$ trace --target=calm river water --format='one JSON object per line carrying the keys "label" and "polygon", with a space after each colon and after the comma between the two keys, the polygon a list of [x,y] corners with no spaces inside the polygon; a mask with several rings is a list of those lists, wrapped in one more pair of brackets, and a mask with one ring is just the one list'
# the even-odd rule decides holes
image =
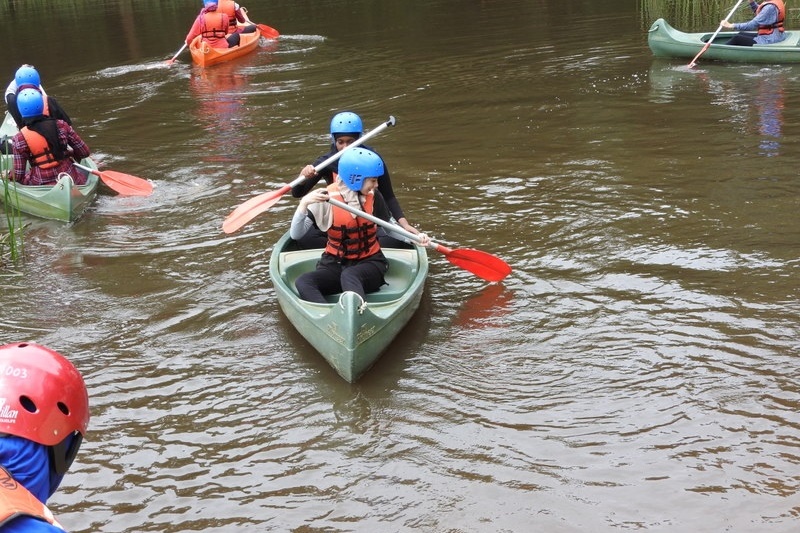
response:
{"label": "calm river water", "polygon": [[[21,63],[34,63],[103,167],[149,178],[157,187],[147,199],[104,196],[73,226],[27,218],[24,264],[2,270],[0,341],[39,341],[70,356],[87,378],[92,408],[91,431],[69,476],[50,503],[63,524],[73,532],[596,532],[638,530],[664,532],[796,532],[800,526],[800,66],[740,66],[654,59],[646,45],[646,21],[632,0],[339,2],[278,0],[248,5],[251,18],[279,29],[283,37],[238,61],[205,70],[194,67],[187,51],[168,67],[199,7],[199,1],[4,2],[1,70],[9,79]],[[398,122],[371,143],[386,159],[398,195],[412,223],[446,245],[481,249],[504,258],[515,270],[503,284],[488,285],[433,251],[423,304],[401,337],[362,380],[351,386],[338,377],[281,315],[268,275],[268,252],[289,224],[296,201],[288,197],[232,236],[221,232],[222,221],[240,202],[294,180],[302,166],[326,151],[329,119],[344,108],[359,112],[369,130],[394,115]]]}

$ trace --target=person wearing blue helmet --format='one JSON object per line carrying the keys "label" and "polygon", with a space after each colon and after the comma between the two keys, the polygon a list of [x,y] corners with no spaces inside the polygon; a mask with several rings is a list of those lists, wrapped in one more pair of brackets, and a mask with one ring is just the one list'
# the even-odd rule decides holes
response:
{"label": "person wearing blue helmet", "polygon": [[[296,281],[295,286],[301,299],[318,303],[326,303],[325,295],[349,291],[356,292],[364,301],[366,294],[378,291],[385,282],[384,276],[388,268],[388,263],[382,251],[378,236],[378,227],[375,223],[353,214],[349,211],[328,203],[328,199],[332,198],[369,214],[374,214],[375,196],[379,181],[385,170],[383,160],[374,152],[360,146],[346,151],[339,160],[338,175],[335,182],[322,189],[317,189],[303,196],[293,217],[289,236],[297,241],[315,226],[326,233],[326,243],[316,270],[302,274]],[[422,233],[420,245],[427,245],[429,239]]]}
{"label": "person wearing blue helmet", "polygon": [[25,88],[19,94],[16,100],[24,125],[12,139],[13,163],[12,179],[24,185],[51,185],[56,183],[60,174],[68,173],[76,184],[85,184],[88,176],[73,165],[73,158],[78,161],[90,156],[89,147],[66,121],[46,116],[44,112],[44,97],[37,89]]}
{"label": "person wearing blue helmet", "polygon": [[[345,149],[363,135],[364,130],[362,120],[359,115],[351,111],[344,111],[333,115],[330,125],[331,146],[329,152],[321,156],[312,164],[305,166],[300,172],[307,179],[291,189],[292,197],[301,198],[315,187],[320,179],[324,179],[326,184],[334,183],[339,163],[335,162],[317,172],[314,167],[338,152]],[[393,218],[401,227],[414,234],[421,233],[409,223],[393,190],[390,175],[384,161],[384,170],[378,179],[378,189],[376,193],[376,216],[389,222]],[[324,232],[312,227],[306,235],[302,236],[298,243],[303,248],[311,248],[324,247],[326,240]],[[379,238],[383,247],[410,247],[405,241],[388,236],[384,230],[379,228]],[[365,145],[361,146],[374,152],[373,148]]]}
{"label": "person wearing blue helmet", "polygon": [[231,48],[240,45],[240,33],[229,31],[232,25],[236,27],[236,21],[231,21],[227,14],[218,9],[218,0],[201,0],[204,5],[194,22],[185,39],[185,43],[189,46],[196,37],[201,36],[203,41],[213,48]]}
{"label": "person wearing blue helmet", "polygon": [[14,77],[7,87],[5,93],[5,99],[8,112],[14,119],[18,129],[23,127],[23,121],[16,103],[17,96],[23,89],[30,88],[36,89],[44,95],[45,99],[44,114],[54,118],[63,120],[72,125],[71,119],[59,104],[53,97],[47,95],[41,84],[40,76],[36,68],[31,65],[23,64],[16,72]]}

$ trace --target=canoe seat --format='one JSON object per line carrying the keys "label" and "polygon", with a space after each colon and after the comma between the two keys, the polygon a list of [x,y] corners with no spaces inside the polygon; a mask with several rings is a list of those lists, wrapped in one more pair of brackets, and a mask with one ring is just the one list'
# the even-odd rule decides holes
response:
{"label": "canoe seat", "polygon": [[[386,284],[378,291],[367,295],[367,303],[392,301],[400,297],[415,277],[418,267],[416,255],[412,250],[384,248],[383,251],[390,264],[389,269],[385,276]],[[288,287],[297,295],[295,284],[296,280],[302,273],[315,269],[321,254],[321,249],[282,252],[280,261],[281,267],[281,276]],[[331,303],[338,302],[340,293],[326,296],[326,299]]]}

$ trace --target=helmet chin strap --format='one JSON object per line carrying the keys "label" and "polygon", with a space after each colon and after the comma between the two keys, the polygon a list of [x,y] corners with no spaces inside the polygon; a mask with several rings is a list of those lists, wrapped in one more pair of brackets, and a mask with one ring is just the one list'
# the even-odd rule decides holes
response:
{"label": "helmet chin strap", "polygon": [[49,448],[51,461],[56,474],[61,477],[67,472],[77,455],[79,449],[82,443],[82,435],[78,432],[74,432],[59,443]]}

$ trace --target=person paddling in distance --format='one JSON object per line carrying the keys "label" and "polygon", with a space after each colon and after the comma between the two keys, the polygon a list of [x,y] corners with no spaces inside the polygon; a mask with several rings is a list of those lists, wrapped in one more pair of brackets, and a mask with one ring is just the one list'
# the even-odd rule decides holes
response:
{"label": "person paddling in distance", "polygon": [[[306,177],[306,180],[291,189],[292,197],[301,198],[314,188],[321,178],[329,185],[334,183],[339,164],[335,162],[317,172],[314,168],[320,163],[346,148],[363,134],[363,121],[356,113],[346,111],[335,114],[330,123],[330,132],[332,144],[329,152],[321,156],[313,163],[304,167],[300,174]],[[378,187],[375,200],[375,216],[387,221],[393,217],[401,227],[414,234],[421,233],[409,223],[393,190],[388,169],[381,158],[384,171],[378,178]],[[303,248],[320,248],[325,246],[327,239],[325,232],[312,226],[307,233],[299,238],[298,243]],[[388,235],[383,228],[379,228],[379,238],[383,247],[410,247],[404,239],[398,239]],[[360,146],[374,152],[370,146],[362,145]]]}
{"label": "person paddling in distance", "polygon": [[252,33],[256,31],[257,26],[246,18],[246,10],[243,10],[239,4],[232,0],[218,0],[218,11],[227,15],[229,19],[229,25],[228,32],[232,33],[236,32],[241,33]]}
{"label": "person paddling in distance", "polygon": [[88,395],[84,380],[74,365],[59,353],[43,346],[30,343],[17,343],[0,346],[0,453],[0,532],[5,533],[40,533],[64,531],[45,504],[56,491],[75,458],[87,429],[90,417]]}
{"label": "person paddling in distance", "polygon": [[11,179],[23,185],[51,185],[57,182],[60,174],[66,173],[71,176],[75,184],[85,184],[88,176],[73,165],[73,157],[78,161],[90,156],[90,149],[73,128],[65,121],[45,116],[43,112],[44,106],[43,95],[35,89],[25,89],[18,94],[17,102],[24,125],[12,139],[13,167]]}
{"label": "person paddling in distance", "polygon": [[[202,36],[202,40],[207,43],[213,48],[231,48],[240,45],[240,34],[235,31],[235,26],[236,22],[229,19],[228,15],[218,9],[218,0],[203,0],[203,7],[196,18],[185,39],[185,43],[188,45],[198,36]],[[234,28],[234,31],[229,31],[232,24]]]}
{"label": "person paddling in distance", "polygon": [[72,123],[71,119],[59,104],[54,97],[48,96],[41,85],[40,76],[37,70],[31,65],[26,64],[18,68],[13,79],[8,85],[5,92],[5,99],[8,111],[15,121],[18,129],[22,128],[24,124],[16,102],[18,94],[25,89],[36,89],[44,95],[44,114],[50,117],[63,120],[71,125]]}
{"label": "person paddling in distance", "polygon": [[[328,203],[329,198],[336,199],[368,214],[373,214],[376,193],[380,178],[385,172],[383,161],[376,153],[359,146],[344,153],[339,162],[339,173],[335,182],[322,189],[315,190],[302,197],[293,218],[289,236],[297,240],[306,234],[314,224],[326,233],[327,241],[316,270],[304,273],[296,281],[295,285],[301,298],[315,303],[326,303],[326,295],[349,291],[356,292],[364,301],[368,293],[378,291],[385,282],[384,276],[389,266],[378,240],[377,225],[346,210]],[[420,245],[425,246],[431,241],[425,234],[420,234]]]}
{"label": "person paddling in distance", "polygon": [[786,37],[784,25],[786,10],[783,0],[767,0],[762,2],[750,1],[749,6],[756,15],[749,22],[737,23],[731,23],[727,20],[720,21],[720,26],[725,29],[732,29],[740,32],[729,40],[726,44],[730,45],[749,46],[756,44],[770,44],[783,41]]}

